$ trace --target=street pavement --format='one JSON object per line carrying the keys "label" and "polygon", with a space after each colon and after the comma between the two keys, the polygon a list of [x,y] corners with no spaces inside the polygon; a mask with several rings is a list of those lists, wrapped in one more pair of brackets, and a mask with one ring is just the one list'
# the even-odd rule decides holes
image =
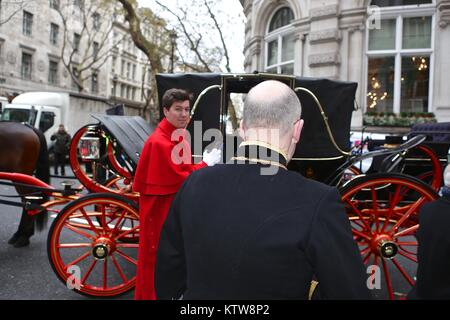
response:
{"label": "street pavement", "polygon": [[[23,248],[15,248],[7,243],[9,239],[17,229],[20,220],[21,212],[20,208],[7,206],[0,204],[0,296],[0,300],[20,300],[25,299],[36,300],[80,300],[93,299],[88,297],[80,295],[69,289],[58,279],[49,262],[47,252],[47,239],[48,231],[53,220],[50,216],[48,226],[42,233],[37,233],[32,237],[30,246]],[[13,188],[0,185],[0,194],[9,194],[14,195],[15,191]],[[60,182],[66,179],[52,178],[52,185],[61,189]],[[128,293],[115,299],[133,299],[134,290]],[[65,170],[69,175],[73,175],[69,167]]]}

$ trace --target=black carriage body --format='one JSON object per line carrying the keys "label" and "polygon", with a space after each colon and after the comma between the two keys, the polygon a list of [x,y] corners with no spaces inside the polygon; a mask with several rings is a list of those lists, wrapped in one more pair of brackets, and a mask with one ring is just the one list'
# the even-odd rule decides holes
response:
{"label": "black carriage body", "polygon": [[[259,83],[268,80],[277,80],[283,82],[293,89],[300,87],[306,88],[315,94],[321,103],[329,122],[332,133],[338,146],[345,151],[349,150],[351,116],[354,109],[355,96],[357,87],[356,83],[313,78],[307,78],[270,74],[209,74],[160,74],[156,75],[159,99],[160,102],[165,91],[172,88],[184,89],[194,94],[194,102],[204,90],[211,86],[221,86],[221,90],[215,88],[205,93],[199,102],[188,129],[194,141],[199,141],[198,130],[194,132],[194,121],[202,120],[202,137],[206,130],[212,128],[219,129],[224,137],[226,136],[225,120],[229,116],[227,108],[231,93],[248,93],[250,89]],[[298,95],[302,104],[302,117],[305,121],[301,139],[290,165],[291,169],[318,180],[324,181],[344,160],[341,153],[335,148],[327,132],[325,124],[320,111],[313,98],[305,92],[298,91]],[[202,150],[193,147],[194,156],[200,156],[203,149],[211,142],[203,141]],[[236,134],[227,138],[237,142],[239,139]],[[230,150],[225,150],[224,154],[231,155]],[[231,146],[225,140],[223,146]],[[163,116],[161,104],[160,106],[161,117]],[[238,146],[236,142],[234,149]]]}

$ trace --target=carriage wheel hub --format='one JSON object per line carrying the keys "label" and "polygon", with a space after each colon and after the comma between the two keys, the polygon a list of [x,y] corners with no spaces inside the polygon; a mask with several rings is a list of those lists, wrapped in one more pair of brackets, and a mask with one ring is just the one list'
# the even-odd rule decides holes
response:
{"label": "carriage wheel hub", "polygon": [[93,247],[92,254],[96,260],[103,260],[105,259],[115,251],[115,247],[114,243],[108,238],[102,237],[98,239],[97,239]]}
{"label": "carriage wheel hub", "polygon": [[381,235],[377,237],[376,237],[375,241],[377,248],[378,253],[384,258],[388,259],[392,259],[393,258],[397,255],[398,251],[398,247],[397,245],[389,236],[385,235]]}

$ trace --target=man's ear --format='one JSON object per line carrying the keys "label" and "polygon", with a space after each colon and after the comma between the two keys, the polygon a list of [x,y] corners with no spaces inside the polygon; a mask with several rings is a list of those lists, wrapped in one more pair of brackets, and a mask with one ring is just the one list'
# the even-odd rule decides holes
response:
{"label": "man's ear", "polygon": [[168,109],[164,107],[163,110],[164,116],[167,117],[167,113],[170,111]]}
{"label": "man's ear", "polygon": [[298,143],[300,139],[302,130],[303,129],[304,121],[305,120],[301,119],[299,121],[295,123],[294,128],[293,137],[293,141],[296,143]]}
{"label": "man's ear", "polygon": [[241,120],[239,130],[239,135],[243,141],[244,139],[245,141],[245,133],[244,122],[245,121]]}

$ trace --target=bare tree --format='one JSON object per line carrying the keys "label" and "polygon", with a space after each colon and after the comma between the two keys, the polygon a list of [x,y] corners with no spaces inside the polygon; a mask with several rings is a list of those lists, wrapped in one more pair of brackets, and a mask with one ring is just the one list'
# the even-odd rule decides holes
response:
{"label": "bare tree", "polygon": [[7,23],[17,14],[21,12],[28,6],[34,3],[36,1],[34,0],[8,0],[6,1],[1,1],[0,4],[0,26]]}
{"label": "bare tree", "polygon": [[113,31],[115,20],[118,13],[115,4],[105,0],[90,0],[80,1],[78,6],[71,0],[62,0],[57,10],[62,21],[63,31],[61,53],[61,60],[63,65],[70,75],[74,83],[80,92],[84,91],[86,86],[86,81],[94,76],[102,66],[106,63],[113,53],[113,48],[123,41],[124,37],[120,37],[111,41],[111,35]]}
{"label": "bare tree", "polygon": [[[217,0],[192,0],[188,2],[184,1],[182,3],[178,2],[176,8],[171,8],[164,1],[154,0],[158,5],[172,15],[176,21],[176,29],[184,38],[185,45],[189,52],[193,54],[193,61],[190,61],[180,49],[177,52],[183,65],[197,72],[231,72],[229,50],[224,35],[223,30],[224,26],[222,26],[218,19],[214,9],[219,3]],[[230,120],[234,129],[238,128],[238,122],[234,106],[230,100],[229,110]],[[203,10],[209,21],[205,21],[205,19],[197,19],[190,16],[193,7],[197,10]],[[213,41],[220,44],[212,47],[210,43],[205,43],[205,33],[211,34],[214,38],[220,41]],[[221,66],[224,60],[224,66]]]}
{"label": "bare tree", "polygon": [[125,19],[128,23],[128,32],[131,36],[134,43],[148,58],[151,75],[151,89],[150,96],[144,95],[147,103],[144,109],[144,117],[147,113],[148,107],[150,111],[150,120],[156,124],[159,119],[158,95],[156,89],[156,73],[167,71],[163,67],[163,61],[168,52],[169,36],[169,31],[164,20],[156,16],[150,8],[144,8],[139,10],[135,0],[117,0],[123,6]]}

